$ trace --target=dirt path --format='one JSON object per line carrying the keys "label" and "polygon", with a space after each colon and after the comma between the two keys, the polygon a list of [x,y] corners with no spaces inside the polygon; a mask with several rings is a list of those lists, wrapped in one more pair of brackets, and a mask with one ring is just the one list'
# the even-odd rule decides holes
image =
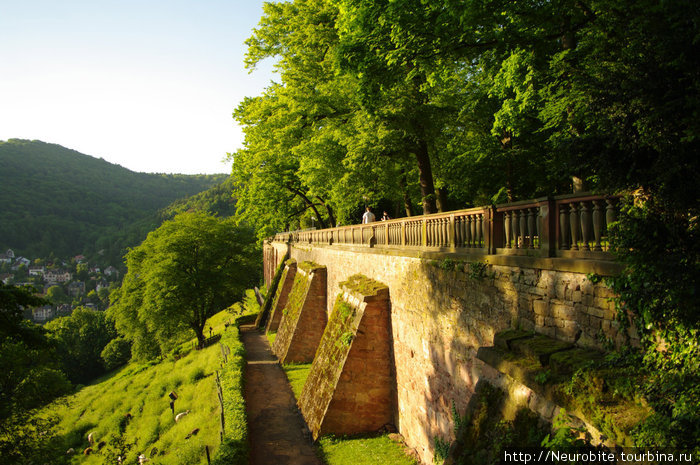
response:
{"label": "dirt path", "polygon": [[250,465],[322,465],[315,452],[305,428],[303,420],[297,408],[295,399],[283,370],[270,350],[266,337],[252,326],[241,326],[241,338],[246,350],[248,359],[245,371],[245,397],[251,448]]}

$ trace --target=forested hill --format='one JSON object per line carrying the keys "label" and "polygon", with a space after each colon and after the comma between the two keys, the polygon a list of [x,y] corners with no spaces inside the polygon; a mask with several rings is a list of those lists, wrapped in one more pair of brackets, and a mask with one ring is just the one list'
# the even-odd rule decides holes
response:
{"label": "forested hill", "polygon": [[224,181],[228,175],[175,175],[136,173],[117,165],[53,144],[36,141],[12,139],[0,142],[0,251],[11,247],[16,253],[29,257],[47,257],[52,253],[59,257],[83,254],[120,264],[125,247],[137,245],[159,222],[158,212],[177,200],[206,190]]}

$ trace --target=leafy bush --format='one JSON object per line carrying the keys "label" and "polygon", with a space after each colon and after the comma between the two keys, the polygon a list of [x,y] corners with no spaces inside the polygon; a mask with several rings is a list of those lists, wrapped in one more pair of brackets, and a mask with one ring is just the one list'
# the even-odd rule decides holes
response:
{"label": "leafy bush", "polygon": [[220,373],[220,377],[223,395],[225,430],[223,441],[212,460],[212,465],[244,465],[248,463],[248,436],[247,421],[245,409],[245,402],[243,396],[243,371],[245,363],[243,346],[239,339],[238,328],[234,326],[228,328],[222,337],[221,343],[229,347],[230,351],[228,362],[223,367]]}
{"label": "leafy bush", "polygon": [[700,452],[700,342],[700,226],[697,207],[679,205],[664,197],[649,195],[640,190],[634,199],[628,199],[623,206],[623,214],[618,222],[610,227],[613,249],[617,257],[627,267],[620,275],[605,279],[607,284],[618,294],[615,300],[619,321],[625,327],[633,322],[641,340],[641,355],[622,357],[640,381],[638,388],[655,413],[637,429],[635,437],[638,446],[671,446]]}
{"label": "leafy bush", "polygon": [[117,337],[108,343],[103,350],[101,354],[101,357],[104,363],[105,368],[109,371],[126,364],[131,357],[131,342],[122,337]]}

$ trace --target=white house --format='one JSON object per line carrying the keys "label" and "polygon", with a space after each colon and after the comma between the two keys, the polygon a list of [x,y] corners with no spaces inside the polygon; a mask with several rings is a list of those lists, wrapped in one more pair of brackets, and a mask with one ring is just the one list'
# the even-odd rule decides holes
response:
{"label": "white house", "polygon": [[37,266],[29,266],[29,270],[28,271],[30,276],[43,276],[45,272],[45,267],[36,265]]}

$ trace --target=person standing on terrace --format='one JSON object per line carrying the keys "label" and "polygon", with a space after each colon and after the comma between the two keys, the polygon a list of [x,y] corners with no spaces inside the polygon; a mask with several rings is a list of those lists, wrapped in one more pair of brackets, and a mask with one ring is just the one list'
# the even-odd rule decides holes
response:
{"label": "person standing on terrace", "polygon": [[367,224],[375,221],[375,216],[372,212],[370,207],[368,206],[362,218],[362,224]]}

